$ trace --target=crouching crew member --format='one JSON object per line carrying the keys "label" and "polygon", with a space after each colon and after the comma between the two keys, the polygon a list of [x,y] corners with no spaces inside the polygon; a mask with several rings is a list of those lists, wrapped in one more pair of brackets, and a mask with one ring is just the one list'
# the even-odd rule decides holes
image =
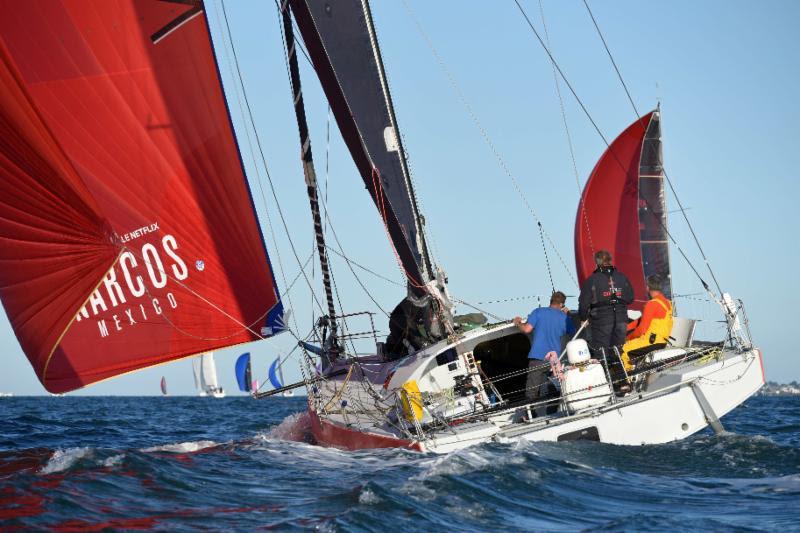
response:
{"label": "crouching crew member", "polygon": [[545,355],[552,351],[561,353],[561,340],[564,335],[573,335],[576,328],[567,315],[568,309],[564,306],[566,298],[564,292],[556,291],[551,296],[549,307],[534,308],[524,323],[518,315],[512,320],[520,331],[526,334],[535,333],[528,357],[529,361],[529,368],[526,386],[525,396],[527,400],[533,401],[546,395],[549,369],[549,365],[544,362]]}
{"label": "crouching crew member", "polygon": [[672,304],[664,295],[662,291],[662,279],[657,276],[651,276],[646,279],[650,300],[646,303],[641,317],[628,325],[627,340],[624,345],[622,359],[626,369],[631,371],[637,358],[641,357],[652,351],[666,347],[670,337],[673,323]]}

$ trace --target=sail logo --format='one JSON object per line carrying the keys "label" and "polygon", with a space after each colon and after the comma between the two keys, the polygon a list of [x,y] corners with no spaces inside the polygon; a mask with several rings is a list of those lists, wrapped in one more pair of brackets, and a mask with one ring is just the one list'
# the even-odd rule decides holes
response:
{"label": "sail logo", "polygon": [[[156,244],[148,242],[143,245],[139,253],[128,250],[121,254],[118,261],[106,274],[88,300],[76,315],[76,322],[95,317],[125,305],[119,312],[97,319],[98,331],[101,338],[105,338],[128,327],[136,325],[141,321],[147,321],[149,316],[160,316],[167,306],[172,309],[178,308],[178,301],[171,290],[161,297],[154,296],[150,289],[163,289],[171,282],[180,282],[188,278],[189,270],[186,263],[178,253],[178,242],[172,234],[166,234]],[[143,300],[137,303],[133,305],[133,300]]]}
{"label": "sail logo", "polygon": [[120,242],[125,243],[138,238],[149,233],[154,233],[159,230],[158,221],[147,226],[142,227],[127,233],[123,235],[118,235]]}

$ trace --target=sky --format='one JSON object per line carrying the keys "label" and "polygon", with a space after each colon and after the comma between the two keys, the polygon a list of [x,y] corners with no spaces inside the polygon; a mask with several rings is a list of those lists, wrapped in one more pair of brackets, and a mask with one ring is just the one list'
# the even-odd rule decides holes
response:
{"label": "sky", "polygon": [[[552,289],[532,207],[556,247],[547,250],[555,286],[570,296],[566,305],[575,307],[573,232],[579,192],[606,145],[562,83],[563,109],[574,149],[573,168],[551,64],[514,1],[412,0],[375,0],[372,9],[400,129],[435,259],[447,271],[453,296],[503,318],[527,314]],[[800,290],[793,268],[800,262],[797,244],[799,181],[796,160],[800,111],[796,91],[800,78],[800,4],[793,1],[593,1],[589,3],[640,114],[661,104],[664,164],[722,289],[745,303],[755,344],[763,350],[768,379],[782,382],[800,379],[791,321]],[[309,287],[302,281],[285,290],[300,268],[291,250],[293,244],[304,262],[314,247],[312,225],[299,158],[299,145],[276,8],[270,1],[226,0],[231,37],[224,30],[220,0],[206,0],[207,9],[225,87],[259,217],[285,306],[292,310],[291,326],[303,337],[315,319]],[[372,311],[380,337],[387,333],[386,313],[404,296],[403,279],[377,213],[332,120],[315,74],[303,59],[301,72],[318,178],[329,214],[328,243],[381,277],[355,267],[368,296],[342,259],[331,255],[335,281],[345,312]],[[636,118],[582,0],[520,0],[533,25],[543,34],[542,13],[555,59],[605,137],[612,140]],[[105,381],[70,394],[157,395],[161,376],[165,376],[172,394],[194,394],[190,360],[183,360]],[[23,395],[45,394],[4,316],[0,321],[0,348],[3,352],[0,391]],[[216,353],[220,383],[230,394],[235,389],[234,360],[244,350],[252,353],[255,379],[264,380],[269,362],[292,351],[293,338],[285,335]],[[711,303],[686,298],[675,301],[678,314],[702,319],[700,332],[708,338],[721,335],[718,314]],[[679,211],[668,220],[671,233],[706,279],[708,270]],[[671,258],[674,292],[702,297],[699,283],[673,246]],[[242,79],[254,116],[254,128],[242,112],[242,97],[231,61],[231,42],[236,50]],[[269,179],[259,156],[248,148],[256,132],[263,146]],[[284,365],[287,382],[301,379],[294,355]],[[312,260],[314,290],[321,295],[319,273]],[[353,330],[370,329],[364,319],[350,324]],[[668,209],[677,210],[675,196],[667,195]],[[281,211],[270,193],[269,178],[276,191]],[[282,213],[290,229],[288,237],[279,220]]]}

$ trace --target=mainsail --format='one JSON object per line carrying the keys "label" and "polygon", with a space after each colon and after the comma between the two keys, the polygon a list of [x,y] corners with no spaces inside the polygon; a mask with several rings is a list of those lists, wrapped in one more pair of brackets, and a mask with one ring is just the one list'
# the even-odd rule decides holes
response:
{"label": "mainsail", "polygon": [[420,296],[426,293],[424,285],[434,278],[433,270],[402,144],[368,4],[361,0],[341,0],[335,3],[317,0],[290,0],[291,8],[341,133],[362,178],[385,224],[412,291]]}
{"label": "mainsail", "polygon": [[634,309],[641,309],[647,300],[645,280],[647,276],[659,274],[663,279],[667,298],[671,297],[665,202],[660,133],[660,111],[652,111],[632,124],[614,140],[595,166],[583,191],[575,221],[575,246],[577,273],[581,284],[595,269],[593,254],[600,249],[607,249],[612,253],[616,267],[630,279],[635,295]]}
{"label": "mainsail", "polygon": [[203,393],[205,389],[205,384],[203,380],[202,373],[202,364],[200,358],[194,358],[192,361],[193,373],[195,388],[201,393]]}
{"label": "mainsail", "polygon": [[204,389],[209,392],[219,389],[219,385],[217,376],[217,372],[213,353],[205,353],[201,356],[202,378],[203,376]]}
{"label": "mainsail", "polygon": [[0,299],[22,347],[46,390],[61,393],[129,371],[274,334],[282,328],[282,308],[235,141],[201,2],[193,0],[31,0],[23,2],[0,0],[0,235]]}

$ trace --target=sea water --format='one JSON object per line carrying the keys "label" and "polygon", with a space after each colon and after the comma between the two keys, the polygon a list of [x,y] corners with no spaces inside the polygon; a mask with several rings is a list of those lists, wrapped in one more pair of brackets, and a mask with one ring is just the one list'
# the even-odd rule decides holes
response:
{"label": "sea water", "polygon": [[722,420],[729,433],[719,436],[706,431],[679,442],[643,447],[614,446],[589,442],[485,444],[444,456],[397,450],[347,452],[303,443],[305,398],[279,398],[256,401],[243,396],[221,399],[186,397],[66,397],[0,398],[0,530],[26,530],[191,530],[316,529],[325,531],[508,530],[800,530],[800,397],[755,397]]}

